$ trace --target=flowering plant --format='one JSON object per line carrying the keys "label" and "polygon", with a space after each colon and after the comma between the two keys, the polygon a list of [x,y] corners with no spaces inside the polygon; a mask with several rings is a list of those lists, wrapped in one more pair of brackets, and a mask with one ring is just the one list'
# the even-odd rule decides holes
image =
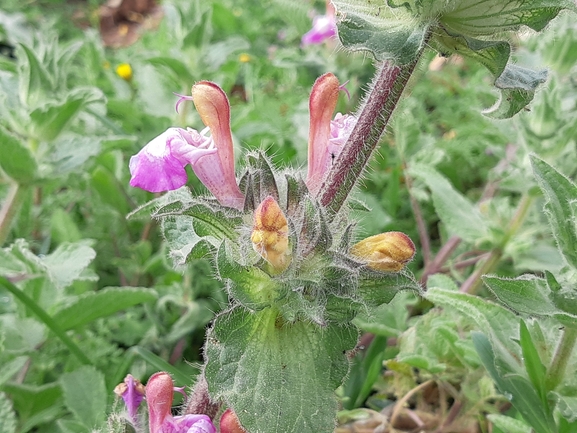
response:
{"label": "flowering plant", "polygon": [[[337,102],[340,86],[338,79],[328,72],[315,82],[310,99],[309,163],[306,180],[293,171],[277,172],[263,153],[248,154],[246,170],[236,185],[228,101],[223,91],[214,83],[200,82],[193,86],[191,98],[207,128],[202,134],[192,129],[172,128],[150,142],[131,161],[132,185],[155,191],[177,189],[186,181],[183,165],[189,164],[214,197],[193,197],[185,188],[168,194],[154,214],[155,218],[188,228],[193,234],[182,263],[193,257],[211,256],[216,275],[226,282],[231,302],[229,308],[217,316],[207,336],[204,373],[211,399],[232,408],[247,431],[267,431],[273,424],[301,432],[328,431],[334,423],[336,404],[334,392],[348,372],[348,352],[354,349],[359,333],[350,321],[360,312],[367,312],[392,299],[399,289],[419,290],[419,286],[404,268],[414,255],[415,247],[406,234],[394,233],[354,244],[354,225],[347,221],[345,211],[335,215],[329,213],[314,199],[333,162],[339,155],[356,122],[354,116],[338,114],[331,120]],[[298,391],[305,388],[312,390],[306,396]]]}

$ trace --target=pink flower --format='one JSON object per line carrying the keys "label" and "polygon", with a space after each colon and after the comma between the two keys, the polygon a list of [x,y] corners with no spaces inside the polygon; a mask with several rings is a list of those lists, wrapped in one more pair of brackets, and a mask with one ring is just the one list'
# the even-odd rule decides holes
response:
{"label": "pink flower", "polygon": [[195,129],[170,128],[147,144],[139,153],[131,158],[129,166],[131,174],[130,185],[154,192],[173,190],[185,185],[187,181],[185,166],[190,163],[195,174],[222,205],[242,209],[244,198],[236,182],[234,167],[233,142],[230,127],[230,106],[224,91],[213,82],[201,81],[192,87],[192,98],[202,121],[208,127],[199,133]]}
{"label": "pink flower", "polygon": [[150,433],[216,433],[216,429],[207,415],[202,415],[190,414],[172,417],[171,411],[174,389],[173,381],[169,374],[164,372],[158,372],[151,376],[146,386],[146,398],[148,406],[149,416],[149,429]]}
{"label": "pink flower", "polygon": [[308,157],[308,170],[306,183],[309,190],[313,195],[317,193],[329,169],[341,152],[357,121],[354,116],[337,113],[334,120],[330,120],[336,107],[340,87],[338,79],[331,73],[327,73],[317,79],[312,89],[309,102],[310,122]]}
{"label": "pink flower", "polygon": [[316,44],[322,44],[326,40],[332,38],[336,35],[336,23],[334,15],[330,14],[313,17],[313,25],[312,29],[302,36],[301,41],[302,45],[304,46]]}

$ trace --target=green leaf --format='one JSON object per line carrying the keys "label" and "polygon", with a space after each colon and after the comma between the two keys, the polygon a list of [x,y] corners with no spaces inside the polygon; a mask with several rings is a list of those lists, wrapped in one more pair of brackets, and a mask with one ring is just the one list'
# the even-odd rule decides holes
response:
{"label": "green leaf", "polygon": [[367,306],[373,307],[377,307],[383,304],[389,303],[394,298],[396,294],[403,290],[411,290],[421,294],[422,289],[411,273],[405,270],[397,273],[385,274],[387,273],[368,272],[365,276],[360,278],[358,287],[356,293]]}
{"label": "green leaf", "polygon": [[524,364],[528,375],[534,387],[541,399],[542,405],[548,408],[547,393],[545,382],[546,369],[542,362],[534,342],[525,322],[526,321],[520,320],[520,343],[522,351]]}
{"label": "green leaf", "polygon": [[568,422],[572,423],[577,421],[577,396],[565,396],[553,391],[548,394],[555,400],[556,406],[560,413]]}
{"label": "green leaf", "polygon": [[509,63],[511,49],[509,43],[504,41],[485,41],[453,33],[445,29],[436,34],[431,43],[443,54],[456,53],[480,62],[490,71],[493,76],[494,84],[501,92],[500,98],[493,107],[483,111],[489,117],[502,119],[511,117],[520,111],[533,99],[534,93],[538,86],[546,81],[547,75],[547,70],[535,71],[515,65]]}
{"label": "green leaf", "polygon": [[543,160],[533,155],[531,159],[534,175],[541,189],[547,200],[544,209],[552,229],[553,234],[557,243],[559,250],[567,262],[572,268],[577,270],[577,233],[576,218],[577,188],[574,183]]}
{"label": "green leaf", "polygon": [[58,208],[53,210],[50,220],[50,232],[52,239],[55,243],[74,242],[81,241],[82,235],[77,225],[71,215],[63,209]]}
{"label": "green leaf", "polygon": [[147,59],[147,62],[151,64],[156,67],[165,68],[173,72],[174,76],[183,82],[192,83],[196,81],[190,72],[189,67],[179,60],[175,58],[169,57],[164,57],[160,56]]}
{"label": "green leaf", "polygon": [[269,308],[256,313],[250,313],[240,307],[236,308],[218,316],[207,338],[205,373],[211,395],[214,399],[223,399],[237,414],[243,427],[252,433],[266,433],[280,431],[288,433],[315,433],[332,431],[335,425],[337,405],[334,391],[342,382],[349,368],[346,352],[355,346],[358,332],[351,326],[330,324],[322,328],[310,322],[283,322],[277,311]]}
{"label": "green leaf", "polygon": [[512,371],[519,372],[523,371],[520,365],[521,353],[519,345],[515,342],[519,337],[519,321],[515,314],[495,303],[468,294],[432,287],[425,292],[424,297],[436,305],[446,309],[454,308],[475,322],[480,329],[482,329],[490,335],[492,344],[506,367]]}
{"label": "green leaf", "polygon": [[95,292],[91,292],[80,296],[74,301],[56,313],[53,318],[63,330],[67,330],[80,327],[102,317],[106,317],[132,306],[156,300],[158,296],[154,290],[150,289],[130,287],[111,287]]}
{"label": "green leaf", "polygon": [[530,433],[531,427],[524,422],[504,415],[496,414],[490,414],[486,416],[490,421],[504,433]]}
{"label": "green leaf", "polygon": [[[507,31],[517,31],[522,25],[527,26],[537,31],[541,30],[563,9],[575,9],[575,5],[569,0],[463,0],[465,1],[454,2],[445,13],[443,13],[440,20],[443,26],[459,33],[471,36],[493,36],[497,33]],[[431,3],[435,0],[428,0],[427,3]]]}
{"label": "green leaf", "polygon": [[57,425],[61,433],[89,433],[94,430],[89,430],[84,424],[78,421],[71,419],[57,419]]}
{"label": "green leaf", "polygon": [[377,5],[371,5],[370,1],[340,0],[335,2],[338,13],[337,17],[338,35],[343,45],[352,51],[363,50],[371,52],[377,61],[392,60],[399,64],[409,64],[417,59],[424,46],[429,28],[427,23],[414,20],[410,15],[397,11],[393,11],[385,6]]}
{"label": "green leaf", "polygon": [[86,244],[86,240],[75,243],[62,243],[53,253],[41,259],[47,270],[51,280],[57,287],[62,288],[68,287],[73,282],[77,280],[94,280],[98,278],[92,273],[86,274],[86,269],[96,256],[96,251]]}
{"label": "green leaf", "polygon": [[84,366],[70,373],[65,373],[60,377],[60,381],[66,406],[84,426],[90,429],[100,427],[106,418],[107,394],[105,384],[105,379],[103,374],[95,368],[91,366]]}
{"label": "green leaf", "polygon": [[158,356],[147,349],[143,347],[139,346],[133,346],[128,350],[139,356],[157,371],[166,371],[172,375],[176,383],[185,384],[190,383],[190,377],[174,366]]}
{"label": "green leaf", "polygon": [[502,74],[496,79],[494,83],[497,88],[501,90],[501,95],[495,106],[483,111],[484,114],[490,117],[498,119],[505,119],[511,117],[520,111],[532,101],[535,92],[538,86],[546,81],[547,77],[547,70],[536,71],[516,65],[508,64]]}
{"label": "green leaf", "polygon": [[175,265],[178,266],[185,264],[192,250],[199,242],[202,238],[195,233],[192,222],[193,218],[186,215],[180,215],[178,216],[166,216],[161,219],[161,225],[162,231],[168,245],[170,257]]}
{"label": "green leaf", "polygon": [[549,290],[545,281],[532,275],[528,275],[512,279],[507,279],[494,276],[483,276],[483,281],[499,300],[508,307],[517,312],[530,315],[547,316],[551,316],[558,312],[557,309],[547,297]]}
{"label": "green leaf", "polygon": [[32,122],[30,126],[30,132],[36,139],[46,141],[53,141],[83,108],[89,104],[103,99],[103,95],[101,91],[95,88],[90,88],[84,89],[78,88],[68,94],[62,102],[52,102],[44,104],[34,110],[30,114],[30,118]]}
{"label": "green leaf", "polygon": [[40,102],[47,97],[47,91],[54,88],[54,84],[51,79],[48,72],[36,55],[30,48],[20,43],[19,47],[24,51],[24,56],[18,55],[18,59],[22,59],[20,66],[21,71],[20,87],[20,99],[29,106],[34,107]]}
{"label": "green leaf", "polygon": [[14,408],[18,414],[20,422],[24,424],[34,424],[32,419],[39,416],[46,423],[52,419],[49,415],[55,415],[55,408],[59,408],[62,391],[58,383],[52,383],[41,385],[36,384],[34,385],[18,384],[9,382],[3,385],[3,390],[11,396],[13,402]]}
{"label": "green leaf", "polygon": [[483,239],[488,237],[489,230],[486,224],[485,219],[476,206],[475,206],[465,197],[454,188],[447,179],[431,167],[421,164],[412,164],[409,169],[410,174],[423,180],[432,192],[432,197],[436,212],[443,223],[450,232],[469,242],[475,243]]}
{"label": "green leaf", "polygon": [[224,241],[218,251],[216,260],[217,268],[220,278],[229,280],[228,289],[231,297],[242,305],[249,309],[259,310],[269,306],[279,298],[281,287],[265,272],[254,266],[242,266],[230,255],[234,254]]}
{"label": "green leaf", "polygon": [[[17,356],[9,361],[4,363],[0,372],[0,387],[9,380],[24,367],[25,363],[29,360],[29,356]],[[4,333],[0,334],[0,338],[4,339],[5,335]],[[4,343],[2,340],[2,349],[5,350]]]}
{"label": "green leaf", "polygon": [[106,168],[99,164],[93,171],[91,177],[91,185],[96,191],[103,202],[115,209],[124,216],[129,210],[129,206],[127,202],[125,193],[123,189],[120,185],[116,177]]}
{"label": "green leaf", "polygon": [[68,132],[51,144],[50,153],[46,161],[49,166],[49,170],[45,173],[43,172],[44,177],[56,177],[63,176],[75,171],[80,172],[87,161],[100,153],[102,148],[102,143],[100,138],[94,135],[88,136],[82,136]]}
{"label": "green leaf", "polygon": [[528,423],[534,428],[536,433],[556,433],[556,426],[552,415],[548,408],[543,407],[540,398],[529,380],[517,374],[503,373],[497,368],[498,358],[494,351],[488,338],[483,334],[475,331],[472,335],[473,342],[478,353],[484,365],[499,389],[510,401]]}
{"label": "green leaf", "polygon": [[0,433],[15,433],[17,424],[16,420],[16,416],[12,407],[12,404],[4,392],[0,392]]}
{"label": "green leaf", "polygon": [[11,134],[4,128],[0,126],[0,153],[2,156],[0,159],[0,166],[5,173],[17,182],[25,184],[31,182],[35,179],[37,172],[37,163],[35,158],[30,149],[23,144],[20,140]]}

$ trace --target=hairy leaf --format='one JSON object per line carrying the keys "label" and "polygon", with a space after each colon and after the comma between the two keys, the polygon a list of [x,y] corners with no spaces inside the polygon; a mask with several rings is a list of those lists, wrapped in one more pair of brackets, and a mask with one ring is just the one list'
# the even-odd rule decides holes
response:
{"label": "hairy leaf", "polygon": [[250,313],[239,306],[219,316],[208,336],[206,349],[207,361],[205,372],[211,394],[214,398],[222,398],[237,414],[243,427],[252,433],[268,433],[274,431],[282,431],[288,433],[315,433],[332,431],[335,425],[337,405],[334,391],[342,382],[349,368],[346,352],[354,347],[358,332],[352,327],[345,325],[329,325],[325,327],[303,322],[283,322],[276,310],[268,308],[257,313]]}
{"label": "hairy leaf", "polygon": [[535,177],[543,193],[547,199],[544,209],[549,221],[554,236],[561,253],[569,265],[575,269],[577,269],[577,229],[576,213],[577,211],[577,187],[574,183],[543,160],[535,156],[531,156],[531,161]]}
{"label": "hairy leaf", "polygon": [[158,296],[154,290],[142,288],[128,287],[111,287],[95,292],[87,293],[79,297],[73,302],[57,312],[53,317],[63,330],[73,329],[82,326],[102,317],[106,317],[132,306],[148,302],[154,301]]}

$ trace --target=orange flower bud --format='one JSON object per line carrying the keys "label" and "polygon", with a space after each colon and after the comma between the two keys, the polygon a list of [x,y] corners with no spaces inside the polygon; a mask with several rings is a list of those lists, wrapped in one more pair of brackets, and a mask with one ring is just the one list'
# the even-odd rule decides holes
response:
{"label": "orange flower bud", "polygon": [[385,272],[397,272],[403,269],[408,262],[414,257],[415,251],[415,247],[412,241],[406,234],[399,232],[387,232],[381,234],[369,237],[357,243],[351,248],[350,253],[359,258],[366,260],[369,267],[375,270]]}
{"label": "orange flower bud", "polygon": [[285,270],[290,264],[290,254],[288,242],[288,225],[286,217],[277,202],[272,196],[268,196],[257,208],[254,213],[254,222],[253,231],[251,237],[254,249],[268,262],[269,262],[276,271],[281,272]]}
{"label": "orange flower bud", "polygon": [[227,409],[222,415],[220,421],[220,433],[246,433],[246,431],[241,425],[234,411]]}

